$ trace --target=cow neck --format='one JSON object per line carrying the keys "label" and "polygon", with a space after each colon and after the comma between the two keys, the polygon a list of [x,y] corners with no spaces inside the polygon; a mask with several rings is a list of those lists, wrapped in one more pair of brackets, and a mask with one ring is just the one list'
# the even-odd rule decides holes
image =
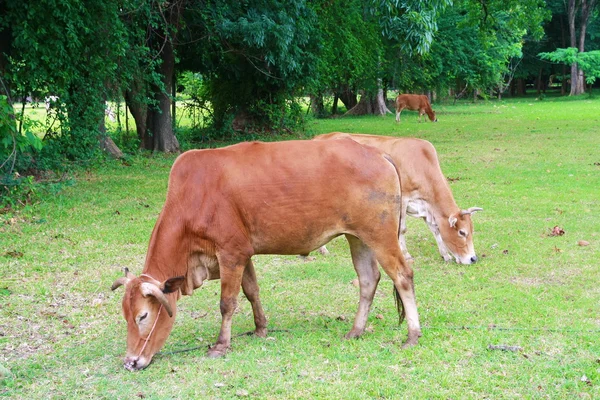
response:
{"label": "cow neck", "polygon": [[431,208],[436,219],[439,217],[447,220],[452,215],[461,210],[456,203],[450,188],[448,182],[444,180],[438,184],[433,186],[433,197],[434,201],[428,201],[429,205]]}

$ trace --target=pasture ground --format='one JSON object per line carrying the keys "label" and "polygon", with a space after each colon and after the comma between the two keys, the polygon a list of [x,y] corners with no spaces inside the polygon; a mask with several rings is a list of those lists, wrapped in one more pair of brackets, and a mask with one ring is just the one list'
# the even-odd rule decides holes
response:
{"label": "pasture ground", "polygon": [[[368,323],[368,331],[361,339],[348,341],[341,338],[350,329],[358,301],[358,289],[351,283],[355,277],[345,241],[339,237],[329,245],[332,256],[315,255],[308,262],[292,256],[259,256],[254,259],[270,331],[266,340],[242,334],[253,329],[251,308],[242,295],[234,320],[232,350],[224,359],[206,359],[206,347],[215,341],[220,324],[218,281],[208,282],[192,296],[181,298],[175,327],[163,350],[146,370],[133,373],[122,368],[127,327],[121,315],[121,290],[109,291],[124,266],[140,274],[150,234],[164,200],[168,174],[174,156],[135,156],[128,164],[114,163],[76,176],[77,184],[40,203],[0,217],[0,398],[137,398],[150,399],[181,398],[348,399],[383,398],[429,399],[498,398],[600,399],[600,99],[549,98],[434,105],[440,122],[418,124],[416,114],[404,110],[401,124],[394,123],[394,117],[357,117],[310,121],[309,135],[338,131],[419,137],[431,141],[437,148],[443,170],[460,207],[484,207],[474,217],[479,263],[468,266],[444,263],[438,255],[433,237],[421,221],[409,219],[407,241],[415,260],[415,286],[423,333],[419,346],[402,351],[400,345],[406,337],[406,323],[398,328],[390,278],[382,277]],[[518,346],[518,351],[492,350],[489,346]],[[565,234],[552,237],[555,225]]]}

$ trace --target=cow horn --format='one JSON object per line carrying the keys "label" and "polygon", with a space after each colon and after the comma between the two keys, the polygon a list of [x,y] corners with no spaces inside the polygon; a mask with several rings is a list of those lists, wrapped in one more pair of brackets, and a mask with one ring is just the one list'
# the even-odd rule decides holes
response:
{"label": "cow horn", "polygon": [[144,297],[151,296],[155,297],[161,304],[165,309],[171,318],[173,315],[172,310],[167,298],[163,292],[159,288],[159,287],[151,283],[143,282],[140,286],[141,292]]}
{"label": "cow horn", "polygon": [[135,275],[131,273],[127,267],[124,267],[123,270],[125,274],[125,276],[129,279],[134,279],[135,277]]}
{"label": "cow horn", "polygon": [[121,286],[125,286],[130,280],[135,278],[135,275],[134,275],[129,271],[127,267],[124,267],[123,270],[125,276],[117,279],[113,284],[110,289],[114,291],[114,290]]}
{"label": "cow horn", "polygon": [[475,212],[479,211],[483,211],[483,208],[477,207],[472,207],[467,210],[461,210],[460,214],[461,216],[465,215],[469,215],[474,213]]}

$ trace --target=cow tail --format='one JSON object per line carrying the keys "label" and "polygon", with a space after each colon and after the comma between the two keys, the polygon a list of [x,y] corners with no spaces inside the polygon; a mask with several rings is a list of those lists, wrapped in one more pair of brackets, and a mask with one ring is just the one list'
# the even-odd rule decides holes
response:
{"label": "cow tail", "polygon": [[[403,302],[401,297],[397,289],[394,284],[393,290],[394,294],[395,305],[398,312],[399,318],[399,325],[401,325],[405,318],[405,310]],[[395,168],[400,186],[401,188],[401,177],[397,166],[393,160],[389,155],[385,154],[384,156]],[[398,202],[400,208],[402,204],[401,192],[400,191]],[[401,221],[399,221],[397,236],[398,238],[400,234]]]}
{"label": "cow tail", "polygon": [[396,287],[395,286],[393,287],[395,304],[399,317],[399,325],[401,325],[405,318],[405,311],[402,299]]}

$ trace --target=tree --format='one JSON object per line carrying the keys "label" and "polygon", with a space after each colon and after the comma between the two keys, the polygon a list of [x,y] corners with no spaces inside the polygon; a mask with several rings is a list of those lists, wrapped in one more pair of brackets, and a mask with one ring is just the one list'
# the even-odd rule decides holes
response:
{"label": "tree", "polygon": [[559,48],[552,52],[545,52],[539,53],[539,57],[558,63],[563,63],[573,65],[577,65],[577,69],[581,70],[581,75],[584,76],[588,84],[593,84],[597,78],[600,78],[600,50],[585,52],[580,52],[576,47],[565,48],[567,49]]}
{"label": "tree", "polygon": [[438,91],[447,88],[458,98],[468,91],[476,97],[480,93],[494,93],[500,96],[509,85],[521,61],[523,41],[540,39],[543,33],[541,26],[549,14],[539,0],[521,1],[483,1],[463,0],[454,3],[453,7],[446,8],[438,19],[439,29],[432,44],[430,54],[420,58],[419,63],[427,73],[420,74],[426,81],[420,85],[434,82]]}
{"label": "tree", "polygon": [[150,98],[150,107],[144,107],[140,116],[139,109],[135,111],[138,118],[145,116],[145,120],[142,124],[145,130],[141,131],[140,143],[141,147],[147,150],[166,152],[176,152],[180,150],[178,141],[173,131],[173,125],[171,113],[171,106],[172,102],[171,95],[174,84],[175,68],[175,51],[174,47],[176,32],[181,20],[181,14],[185,4],[185,0],[166,3],[153,3],[152,11],[159,20],[156,27],[149,21],[148,26],[151,33],[149,37],[149,47],[155,52],[155,56],[159,61],[156,66],[154,78],[148,85],[149,91],[146,96]]}
{"label": "tree", "polygon": [[[596,0],[568,0],[568,19],[570,38],[570,47],[578,49],[579,53],[585,52],[585,43],[587,27],[589,19],[597,4]],[[582,69],[575,60],[571,65],[571,88],[570,95],[577,95],[585,92],[584,79],[584,73]],[[579,30],[579,37],[577,37],[576,19],[578,12],[580,17]]]}
{"label": "tree", "polygon": [[[92,158],[100,146],[117,151],[115,145],[102,128],[105,110],[105,100],[110,94],[111,88],[124,80],[128,57],[127,30],[118,16],[125,6],[121,1],[109,0],[100,2],[84,0],[61,0],[53,1],[43,0],[25,3],[13,0],[5,0],[6,13],[0,17],[0,28],[4,34],[9,31],[8,60],[3,72],[6,81],[15,96],[21,99],[29,95],[40,97],[51,95],[58,96],[57,113],[60,120],[60,132],[48,132],[44,139],[55,144],[45,147],[48,152],[52,151],[55,165],[60,165],[65,160],[84,160]],[[52,10],[52,18],[48,18],[48,11]]]}
{"label": "tree", "polygon": [[[395,43],[400,43],[399,49],[401,53],[411,56],[416,55],[420,56],[428,52],[437,30],[437,18],[440,12],[452,2],[445,0],[433,0],[425,2],[419,1],[408,1],[387,0],[382,2],[371,0],[365,16],[371,18],[382,33],[382,40],[384,48],[394,47]],[[383,83],[384,79],[389,77],[389,61],[385,61],[379,56],[376,70],[378,74],[377,79],[364,89],[359,103],[352,109],[347,112],[350,114],[370,114],[383,115],[389,111],[386,104]]]}
{"label": "tree", "polygon": [[218,130],[265,131],[287,129],[295,124],[300,116],[300,108],[296,103],[297,96],[313,73],[316,63],[315,43],[311,41],[315,29],[316,15],[305,0],[290,2],[263,0],[247,2],[232,1],[218,2],[196,1],[186,8],[183,26],[177,37],[180,43],[193,43],[193,46],[178,46],[180,61],[179,68],[201,73],[208,98],[213,108],[213,126]]}

